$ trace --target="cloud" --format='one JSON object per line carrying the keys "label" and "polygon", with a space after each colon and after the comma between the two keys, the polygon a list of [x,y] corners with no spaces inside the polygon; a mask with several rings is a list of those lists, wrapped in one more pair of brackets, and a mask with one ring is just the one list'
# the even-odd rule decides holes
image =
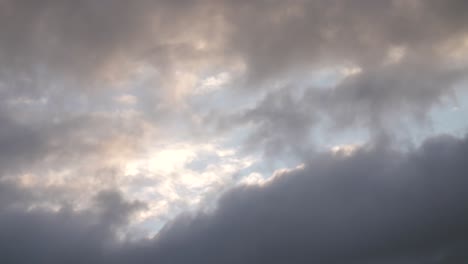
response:
{"label": "cloud", "polygon": [[41,150],[43,146],[42,140],[42,136],[27,126],[16,122],[7,115],[3,113],[0,108],[0,123],[2,123],[2,127],[0,130],[0,179],[7,172],[18,169],[22,164],[27,163],[29,164],[41,154]]}
{"label": "cloud", "polygon": [[123,241],[116,238],[116,229],[128,223],[129,216],[144,205],[138,202],[127,202],[118,193],[106,191],[98,195],[92,208],[81,212],[65,208],[55,212],[35,210],[27,212],[10,209],[0,210],[0,242],[6,250],[1,259],[7,263],[27,263],[33,260],[39,263],[83,262],[94,263],[142,263],[149,260],[159,263],[185,263],[189,262],[212,263],[298,263],[319,261],[325,263],[456,263],[450,261],[465,261],[468,238],[465,186],[466,157],[468,152],[468,138],[459,139],[447,136],[431,138],[419,148],[405,153],[377,146],[364,146],[347,155],[321,154],[303,166],[278,172],[273,178],[259,185],[253,184],[236,186],[222,196],[215,210],[182,215],[170,222],[153,240]]}
{"label": "cloud", "polygon": [[214,54],[219,53],[216,38],[223,34],[221,23],[216,23],[216,18],[205,14],[211,11],[205,1],[155,1],[139,0],[134,2],[120,1],[82,1],[78,4],[74,1],[43,1],[35,3],[27,0],[15,1],[6,0],[1,2],[1,30],[4,39],[0,44],[0,58],[2,62],[0,73],[3,85],[10,88],[15,87],[14,93],[26,96],[41,96],[58,91],[65,92],[71,90],[88,92],[105,87],[113,87],[132,78],[142,67],[154,68],[162,78],[155,78],[154,86],[170,86],[163,89],[171,96],[177,95],[183,87],[172,87],[178,80],[177,72],[191,74],[203,68],[207,61],[215,62]]}
{"label": "cloud", "polygon": [[245,145],[252,150],[262,149],[267,157],[284,154],[305,155],[317,143],[314,134],[319,129],[323,129],[330,134],[361,129],[369,132],[374,139],[384,136],[396,137],[409,126],[403,122],[410,120],[413,126],[431,120],[430,111],[434,106],[443,106],[448,101],[455,103],[458,91],[463,90],[467,80],[466,68],[448,69],[432,62],[418,60],[396,65],[382,65],[366,71],[346,76],[334,86],[327,88],[306,84],[286,85],[268,92],[257,101],[254,106],[249,106],[236,111],[214,112],[206,116],[206,122],[215,126],[220,131],[229,131],[239,127],[250,127]]}
{"label": "cloud", "polygon": [[[49,108],[59,100],[68,105],[77,103],[70,99],[86,95],[97,98],[96,91],[108,86],[115,87],[134,79],[143,68],[152,73],[144,94],[135,94],[138,109],[148,118],[159,116],[171,116],[178,111],[184,111],[182,121],[197,126],[189,114],[205,112],[203,107],[194,105],[187,106],[184,101],[205,88],[213,89],[229,80],[228,90],[244,90],[243,98],[253,98],[260,89],[274,94],[278,82],[291,90],[325,68],[349,68],[333,91],[324,94],[311,92],[305,94],[309,99],[295,102],[301,124],[297,123],[291,131],[305,131],[299,138],[304,139],[308,131],[305,127],[314,126],[319,120],[315,117],[322,111],[338,126],[361,123],[369,129],[395,126],[388,119],[402,114],[421,116],[444,96],[450,95],[454,86],[464,82],[467,67],[465,42],[468,31],[466,18],[457,11],[465,7],[464,1],[454,0],[446,1],[442,4],[431,0],[392,1],[384,3],[361,0],[350,3],[343,1],[258,1],[254,3],[242,1],[139,1],[119,1],[85,1],[78,3],[72,1],[32,3],[28,1],[2,1],[2,31],[6,37],[0,45],[0,57],[4,62],[0,70],[2,81],[0,92],[3,98],[44,98],[50,101]],[[283,128],[290,105],[275,107],[276,118],[246,112],[244,122],[255,122],[261,116],[265,118],[254,133],[253,141],[266,142],[280,146]],[[275,102],[261,102],[256,112]],[[90,101],[91,106],[111,104],[108,102]],[[237,105],[232,111],[244,113],[243,105]],[[229,120],[222,110],[219,119]],[[266,147],[266,152],[275,152],[270,147]],[[276,100],[271,95],[264,100]],[[288,136],[286,141],[295,139]]]}
{"label": "cloud", "polygon": [[124,200],[119,193],[112,191],[106,191],[99,194],[95,199],[95,206],[88,210],[77,211],[72,208],[64,207],[58,211],[40,210],[25,211],[12,208],[0,208],[0,244],[2,248],[1,261],[5,263],[60,263],[64,262],[71,263],[102,263],[109,249],[113,247],[116,242],[116,230],[127,223],[129,216],[144,206],[141,202],[129,202]]}
{"label": "cloud", "polygon": [[[351,129],[361,128],[378,138],[382,134],[402,134],[402,115],[416,126],[418,122],[430,120],[429,111],[447,97],[457,98],[456,89],[465,90],[467,65],[465,40],[468,33],[466,19],[455,11],[467,4],[460,0],[448,1],[441,4],[436,1],[392,1],[381,3],[363,0],[351,2],[338,1],[296,1],[285,3],[281,1],[258,1],[254,4],[236,1],[225,1],[218,5],[225,6],[223,14],[230,28],[228,50],[239,55],[246,68],[241,84],[237,85],[238,89],[243,89],[249,99],[257,98],[255,106],[241,102],[234,108],[215,109],[207,115],[206,122],[222,128],[222,132],[233,131],[238,127],[246,127],[253,125],[245,144],[248,148],[259,149],[267,153],[301,153],[302,142],[309,141],[308,146],[315,145],[314,129],[330,125],[329,133]],[[345,69],[329,80],[327,85],[310,84],[315,75],[329,68]],[[329,86],[325,91],[319,86]]]}
{"label": "cloud", "polygon": [[429,139],[418,149],[408,153],[396,152],[389,149],[372,146],[364,147],[348,155],[340,156],[329,154],[318,156],[303,167],[277,174],[273,180],[258,186],[250,185],[235,188],[223,196],[214,212],[181,216],[161,231],[155,239],[155,248],[147,249],[147,253],[160,263],[184,263],[189,262],[212,263],[298,263],[311,262],[334,263],[407,263],[443,263],[459,255],[461,261],[467,258],[463,253],[467,246],[468,236],[465,187],[466,156],[468,149],[468,138],[458,139],[446,136]]}
{"label": "cloud", "polygon": [[145,1],[83,1],[77,4],[73,1],[31,3],[30,1],[6,1],[2,2],[2,31],[6,37],[0,48],[0,53],[3,63],[1,72],[7,80],[29,80],[31,86],[35,80],[60,79],[57,74],[62,73],[66,78],[91,80],[97,78],[109,81],[115,78],[123,78],[139,66],[147,64],[154,66],[166,81],[176,81],[179,74],[198,74],[196,67],[215,69],[220,66],[229,67],[233,58],[244,63],[247,69],[246,78],[256,83],[283,78],[296,71],[307,71],[325,64],[340,64],[352,62],[367,70],[386,60],[388,51],[396,46],[404,47],[408,56],[427,56],[429,61],[437,58],[435,50],[445,43],[465,36],[467,32],[465,17],[457,12],[465,7],[462,0],[450,0],[441,4],[436,1],[392,1],[378,4],[367,0],[356,1],[351,4],[344,1],[296,1],[285,3],[281,1],[258,1],[254,3],[234,1]]}
{"label": "cloud", "polygon": [[374,2],[366,0],[352,2],[338,1],[296,1],[286,3],[279,1],[258,1],[254,4],[246,2],[230,1],[223,2],[227,7],[226,17],[234,29],[230,43],[233,50],[240,52],[247,61],[249,69],[249,77],[256,80],[264,78],[280,78],[292,71],[307,71],[322,64],[338,64],[352,62],[366,69],[370,69],[384,60],[388,50],[396,45],[403,45],[410,52],[416,54],[426,53],[430,57],[434,57],[431,50],[448,40],[462,36],[467,33],[466,19],[455,11],[467,4],[459,0],[448,1],[441,4],[436,1],[404,1]]}
{"label": "cloud", "polygon": [[[466,92],[468,61],[468,35],[467,0],[396,0],[381,2],[366,0],[291,0],[219,0],[142,0],[60,1],[0,0],[0,243],[2,263],[135,263],[153,261],[159,263],[277,263],[281,262],[364,263],[447,263],[467,260],[467,198],[464,193],[468,140],[447,136],[431,138],[419,148],[395,144],[400,137],[411,137],[409,129],[428,129],[421,124],[430,120],[433,106],[445,106],[445,99],[465,104],[461,94]],[[339,133],[363,133],[365,138],[340,138]],[[278,170],[269,177],[272,168],[297,166],[293,169]],[[320,133],[334,139],[324,143]]]}

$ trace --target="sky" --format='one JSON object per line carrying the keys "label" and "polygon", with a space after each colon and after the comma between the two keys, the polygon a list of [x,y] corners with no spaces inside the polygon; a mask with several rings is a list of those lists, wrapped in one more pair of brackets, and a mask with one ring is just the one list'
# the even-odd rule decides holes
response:
{"label": "sky", "polygon": [[468,0],[287,0],[0,0],[0,263],[66,263],[249,264],[312,263],[335,264],[456,264],[468,261],[468,95]]}

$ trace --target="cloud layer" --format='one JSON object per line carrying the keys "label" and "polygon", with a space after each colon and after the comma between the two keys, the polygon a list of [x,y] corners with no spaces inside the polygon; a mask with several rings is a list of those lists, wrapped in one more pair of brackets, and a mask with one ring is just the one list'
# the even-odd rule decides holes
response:
{"label": "cloud layer", "polygon": [[135,0],[64,0],[0,0],[0,263],[221,263],[344,263],[458,263],[466,260],[468,209],[464,192],[468,144],[468,123],[462,118],[468,114],[468,35],[467,0],[393,0],[389,1],[301,0],[240,0]]}
{"label": "cloud layer", "polygon": [[468,140],[442,136],[428,140],[421,148],[409,153],[404,153],[376,146],[362,147],[350,155],[334,154],[323,154],[295,169],[280,171],[263,184],[241,185],[224,194],[213,211],[182,215],[172,221],[153,239],[136,242],[117,242],[110,231],[126,223],[128,214],[144,205],[123,201],[118,194],[107,192],[98,195],[92,211],[75,212],[69,209],[62,209],[55,213],[37,211],[23,212],[2,208],[0,215],[1,223],[0,228],[2,248],[11,248],[4,252],[2,258],[9,263],[26,263],[33,261],[40,263],[58,263],[63,261],[81,263],[136,263],[151,261],[158,263],[185,263],[189,262],[218,263],[280,263],[289,262],[298,263],[319,261],[326,263],[410,263],[452,263],[465,260],[468,235],[465,186],[466,158],[468,151]]}

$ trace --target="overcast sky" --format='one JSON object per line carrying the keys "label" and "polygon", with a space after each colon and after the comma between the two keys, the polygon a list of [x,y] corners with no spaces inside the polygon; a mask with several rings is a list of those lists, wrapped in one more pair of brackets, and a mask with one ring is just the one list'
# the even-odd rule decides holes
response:
{"label": "overcast sky", "polygon": [[0,0],[0,264],[58,263],[257,264],[304,263],[345,264],[460,264],[468,261],[468,31],[468,1],[460,0],[61,0]]}

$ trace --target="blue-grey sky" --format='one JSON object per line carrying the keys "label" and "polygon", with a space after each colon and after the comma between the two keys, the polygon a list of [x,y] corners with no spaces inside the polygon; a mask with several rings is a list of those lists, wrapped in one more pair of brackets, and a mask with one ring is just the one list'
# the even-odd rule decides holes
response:
{"label": "blue-grey sky", "polygon": [[271,263],[461,263],[468,260],[468,198],[464,191],[468,173],[468,2],[463,0],[350,0],[175,0],[0,0],[0,263]]}

